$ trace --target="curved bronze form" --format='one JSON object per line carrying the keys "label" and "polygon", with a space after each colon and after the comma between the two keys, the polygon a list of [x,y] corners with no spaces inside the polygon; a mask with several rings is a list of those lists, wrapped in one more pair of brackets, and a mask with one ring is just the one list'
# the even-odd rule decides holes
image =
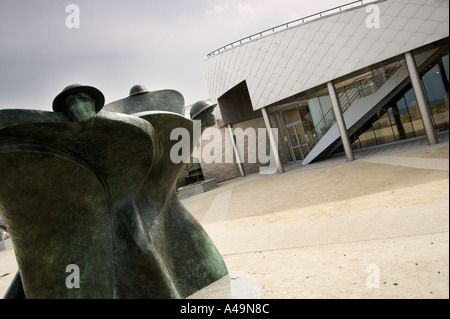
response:
{"label": "curved bronze form", "polygon": [[[184,298],[226,276],[228,271],[219,252],[204,230],[179,201],[175,190],[176,180],[185,165],[172,163],[169,156],[170,149],[178,141],[170,140],[171,129],[183,127],[192,134],[192,121],[176,113],[161,111],[150,111],[134,115],[106,112],[107,107],[88,120],[79,121],[65,112],[49,112],[17,109],[0,111],[0,212],[11,238],[20,270],[5,298]],[[80,288],[68,288],[66,266],[76,264],[80,271]]]}

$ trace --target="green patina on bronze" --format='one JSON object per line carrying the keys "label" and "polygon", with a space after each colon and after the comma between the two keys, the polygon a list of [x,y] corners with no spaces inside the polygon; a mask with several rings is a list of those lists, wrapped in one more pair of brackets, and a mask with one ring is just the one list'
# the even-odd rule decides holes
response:
{"label": "green patina on bronze", "polygon": [[[7,298],[184,298],[227,275],[228,271],[219,252],[202,227],[182,205],[175,192],[176,179],[183,169],[184,163],[174,164],[170,158],[170,148],[179,141],[169,139],[173,128],[184,128],[193,134],[192,121],[174,112],[156,111],[140,112],[135,115],[101,111],[94,96],[91,101],[74,101],[85,110],[74,115],[67,112],[51,112],[13,109],[0,111],[0,213],[11,237],[19,268],[19,272],[8,291]],[[80,270],[80,288],[69,288],[65,285],[68,274],[65,268],[70,264],[76,264]],[[176,99],[164,103],[180,108],[179,94],[168,94]],[[89,117],[91,107],[97,115]]]}

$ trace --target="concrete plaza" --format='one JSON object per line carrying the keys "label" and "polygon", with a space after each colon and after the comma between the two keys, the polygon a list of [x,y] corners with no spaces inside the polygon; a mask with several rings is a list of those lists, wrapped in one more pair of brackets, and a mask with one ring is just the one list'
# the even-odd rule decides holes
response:
{"label": "concrete plaza", "polygon": [[343,154],[307,166],[295,165],[286,166],[286,173],[279,175],[263,175],[255,174],[220,183],[217,189],[182,200],[184,204],[202,224],[221,252],[229,269],[247,273],[261,284],[262,298],[449,298],[449,155],[448,132],[438,136],[440,144],[429,146],[425,137],[355,152],[356,161],[348,162]]}

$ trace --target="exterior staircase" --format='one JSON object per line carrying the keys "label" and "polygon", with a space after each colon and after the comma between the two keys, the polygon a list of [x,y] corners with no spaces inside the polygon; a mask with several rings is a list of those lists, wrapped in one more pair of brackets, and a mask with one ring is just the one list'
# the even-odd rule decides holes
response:
{"label": "exterior staircase", "polygon": [[[385,105],[388,101],[405,87],[410,82],[409,78],[409,74],[403,59],[376,69],[348,85],[338,89],[339,97],[348,134],[350,136]],[[333,110],[330,109],[312,131],[307,134],[307,144],[302,151],[307,155],[302,162],[303,166],[313,161],[329,155],[342,144],[337,124],[335,119]],[[436,50],[420,53],[416,58],[416,63],[419,67],[427,63],[430,58],[435,55]]]}

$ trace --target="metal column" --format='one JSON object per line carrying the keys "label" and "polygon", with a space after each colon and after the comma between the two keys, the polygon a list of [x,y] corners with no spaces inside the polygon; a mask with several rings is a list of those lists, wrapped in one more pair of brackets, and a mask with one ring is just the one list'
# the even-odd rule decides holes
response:
{"label": "metal column", "polygon": [[408,71],[410,76],[411,82],[417,102],[429,144],[433,145],[438,143],[436,132],[435,132],[430,113],[427,100],[425,95],[420,77],[415,61],[413,54],[409,51],[404,54],[405,59]]}
{"label": "metal column", "polygon": [[271,152],[274,156],[277,166],[277,170],[279,174],[284,173],[284,168],[281,162],[278,151],[277,145],[275,142],[275,137],[273,133],[269,117],[267,111],[265,107],[264,106],[261,110],[265,124],[269,136]]}
{"label": "metal column", "polygon": [[338,96],[336,92],[335,87],[333,81],[327,82],[327,85],[334,113],[340,134],[346,157],[348,161],[352,161],[355,159],[346,127],[342,111]]}
{"label": "metal column", "polygon": [[229,132],[230,140],[232,144],[236,158],[237,163],[240,173],[241,177],[245,177],[246,176],[242,162],[239,150],[236,145],[234,137],[233,129],[231,124],[228,124],[228,128],[227,131]]}

